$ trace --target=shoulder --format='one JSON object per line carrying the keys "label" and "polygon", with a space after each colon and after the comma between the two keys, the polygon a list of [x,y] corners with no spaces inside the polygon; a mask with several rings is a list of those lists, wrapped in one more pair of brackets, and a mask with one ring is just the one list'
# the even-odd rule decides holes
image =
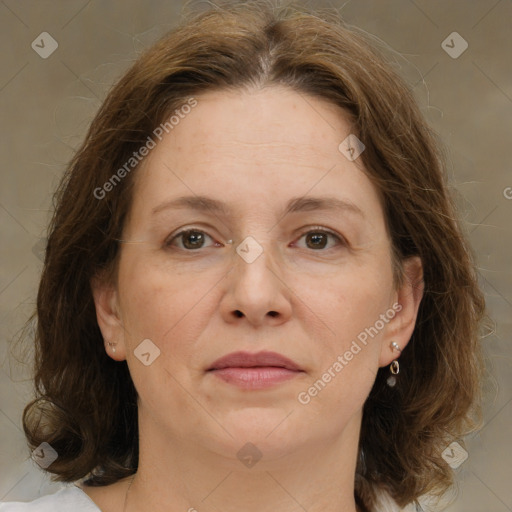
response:
{"label": "shoulder", "polygon": [[74,512],[102,512],[94,503],[79,487],[72,485],[63,488],[53,494],[40,497],[30,502],[0,502],[0,512],[69,512],[70,509]]}
{"label": "shoulder", "polygon": [[377,498],[376,509],[380,512],[416,512],[417,509],[415,505],[411,503],[404,507],[399,507],[398,505],[389,494],[389,493],[384,490],[378,489],[377,492]]}

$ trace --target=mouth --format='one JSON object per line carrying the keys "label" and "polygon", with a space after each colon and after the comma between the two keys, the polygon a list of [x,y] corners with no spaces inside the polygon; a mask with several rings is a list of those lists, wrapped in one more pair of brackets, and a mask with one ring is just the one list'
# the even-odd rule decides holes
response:
{"label": "mouth", "polygon": [[282,355],[274,352],[261,352],[254,354],[246,352],[234,352],[217,360],[206,370],[224,381],[240,388],[249,389],[263,389],[294,378],[304,372],[297,363]]}

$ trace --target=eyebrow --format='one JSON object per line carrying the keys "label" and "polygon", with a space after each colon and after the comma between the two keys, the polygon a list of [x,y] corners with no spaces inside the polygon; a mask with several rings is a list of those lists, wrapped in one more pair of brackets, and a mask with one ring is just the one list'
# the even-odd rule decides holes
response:
{"label": "eyebrow", "polygon": [[[333,210],[354,213],[364,218],[365,216],[363,212],[358,206],[351,202],[334,197],[328,196],[320,197],[297,197],[289,200],[284,211],[283,215],[291,213],[307,211],[315,211],[319,210],[324,211]],[[221,214],[227,216],[230,212],[229,206],[224,202],[205,196],[199,196],[183,196],[165,202],[155,207],[152,211],[154,215],[164,210],[173,209],[191,209],[199,211],[208,211]]]}

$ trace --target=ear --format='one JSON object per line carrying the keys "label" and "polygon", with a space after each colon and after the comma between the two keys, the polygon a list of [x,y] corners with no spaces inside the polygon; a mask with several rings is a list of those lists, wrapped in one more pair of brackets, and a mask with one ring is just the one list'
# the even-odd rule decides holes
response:
{"label": "ear", "polygon": [[393,319],[386,325],[386,329],[383,339],[379,366],[387,366],[395,359],[399,359],[400,353],[390,345],[394,340],[403,351],[410,340],[416,324],[416,320],[420,303],[422,299],[424,290],[423,271],[422,260],[417,256],[409,258],[403,262],[403,266],[404,276],[403,283],[395,293],[395,300],[393,308],[397,312]]}
{"label": "ear", "polygon": [[126,360],[125,331],[120,313],[118,294],[115,285],[111,284],[109,280],[103,277],[95,276],[91,281],[91,287],[96,311],[97,321],[103,336],[105,349],[108,356],[117,361]]}

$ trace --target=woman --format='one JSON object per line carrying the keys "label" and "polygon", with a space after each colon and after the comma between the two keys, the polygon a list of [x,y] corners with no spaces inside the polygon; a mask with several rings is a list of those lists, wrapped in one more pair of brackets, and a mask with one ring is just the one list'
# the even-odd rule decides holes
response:
{"label": "woman", "polygon": [[55,494],[26,504],[2,504],[0,510],[161,511],[380,511],[413,510],[421,496],[441,494],[453,483],[452,470],[441,454],[450,443],[475,427],[482,368],[478,329],[486,308],[476,281],[472,255],[457,220],[438,145],[406,86],[362,33],[338,20],[300,9],[274,8],[267,2],[231,3],[192,15],[139,58],[109,94],[59,188],[37,303],[36,399],[24,410],[24,427],[31,448],[57,480],[72,484]]}

